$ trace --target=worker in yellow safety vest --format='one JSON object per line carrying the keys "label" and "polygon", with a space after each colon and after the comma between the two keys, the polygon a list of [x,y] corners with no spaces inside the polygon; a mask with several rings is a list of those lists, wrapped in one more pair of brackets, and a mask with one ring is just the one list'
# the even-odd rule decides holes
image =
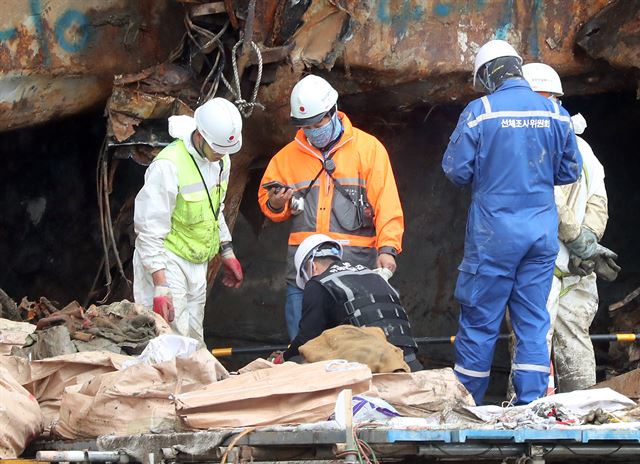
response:
{"label": "worker in yellow safety vest", "polygon": [[135,199],[134,223],[137,236],[133,262],[134,270],[134,298],[136,302],[163,316],[177,333],[194,338],[204,345],[203,332],[204,309],[206,298],[206,278],[208,262],[220,252],[224,271],[223,285],[238,288],[243,280],[242,268],[233,251],[231,235],[224,218],[224,201],[229,179],[230,156],[238,152],[242,145],[242,121],[239,111],[231,102],[221,98],[214,98],[196,109],[194,116],[173,116],[169,118],[169,133],[176,140],[159,153],[146,171],[144,185]]}

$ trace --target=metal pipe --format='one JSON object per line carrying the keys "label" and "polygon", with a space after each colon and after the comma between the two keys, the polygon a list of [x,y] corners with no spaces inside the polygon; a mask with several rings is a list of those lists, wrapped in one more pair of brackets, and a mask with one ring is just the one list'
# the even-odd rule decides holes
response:
{"label": "metal pipe", "polygon": [[126,454],[115,451],[82,451],[78,450],[64,451],[54,451],[46,450],[36,452],[36,461],[55,462],[114,462],[127,463],[129,462],[129,458]]}
{"label": "metal pipe", "polygon": [[[287,349],[289,345],[273,345],[271,346],[246,347],[232,348],[234,347],[219,348],[215,348],[211,350],[212,354],[217,357],[227,357],[237,355],[257,354],[270,353],[274,351],[283,351]],[[640,334],[628,333],[630,334],[594,334],[589,336],[592,342],[608,342],[631,343],[640,341]],[[417,345],[452,344],[455,340],[455,336],[448,336],[446,337],[419,337],[415,338]],[[500,334],[497,340],[508,340],[511,336],[508,334]]]}
{"label": "metal pipe", "polygon": [[[627,343],[640,341],[640,334],[628,333],[630,334],[596,334],[590,335],[591,342],[616,342]],[[455,336],[451,336],[447,337],[419,337],[415,338],[417,344],[425,344],[429,345],[434,344],[452,344],[455,340]],[[509,334],[500,334],[497,340],[508,340],[512,336]]]}

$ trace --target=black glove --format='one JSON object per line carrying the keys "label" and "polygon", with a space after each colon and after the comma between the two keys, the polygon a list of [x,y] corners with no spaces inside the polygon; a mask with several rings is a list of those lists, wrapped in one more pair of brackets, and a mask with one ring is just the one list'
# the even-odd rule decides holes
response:
{"label": "black glove", "polygon": [[598,244],[596,255],[594,258],[596,275],[603,280],[609,282],[613,281],[617,278],[618,274],[621,270],[621,267],[614,261],[619,257],[616,253],[609,249]]}
{"label": "black glove", "polygon": [[569,260],[568,267],[570,274],[575,275],[582,277],[585,277],[589,275],[594,272],[595,266],[595,262],[592,260],[584,260],[579,257],[575,255],[571,255]]}

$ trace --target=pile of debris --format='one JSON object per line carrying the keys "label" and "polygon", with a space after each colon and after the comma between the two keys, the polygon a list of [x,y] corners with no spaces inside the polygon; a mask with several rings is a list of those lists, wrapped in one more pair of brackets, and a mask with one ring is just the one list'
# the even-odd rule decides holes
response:
{"label": "pile of debris", "polygon": [[[611,333],[619,333],[623,334],[640,332],[640,286],[624,298],[624,299],[609,306],[609,315],[612,321]],[[613,374],[615,375],[629,371],[640,369],[640,344],[636,343],[621,344],[619,343],[611,343],[609,350],[609,355],[611,360],[611,364],[615,367]]]}
{"label": "pile of debris", "polygon": [[106,351],[119,354],[136,355],[142,352],[150,340],[163,333],[170,333],[171,329],[163,319],[133,303],[126,300],[102,306],[91,305],[88,309],[83,308],[78,302],[74,301],[61,309],[53,302],[44,297],[31,302],[25,297],[18,306],[8,297],[2,300],[2,315],[10,318],[0,318],[0,353],[23,357],[32,360],[37,360],[86,351]]}

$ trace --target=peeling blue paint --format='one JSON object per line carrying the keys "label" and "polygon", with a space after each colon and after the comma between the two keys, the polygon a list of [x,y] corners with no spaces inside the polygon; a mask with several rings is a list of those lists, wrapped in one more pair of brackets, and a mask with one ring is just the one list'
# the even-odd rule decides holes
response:
{"label": "peeling blue paint", "polygon": [[[57,20],[54,27],[55,39],[60,48],[69,53],[77,53],[82,51],[87,46],[91,33],[91,28],[87,16],[78,10],[70,9],[64,12]],[[51,64],[51,55],[48,40],[45,31],[45,20],[43,16],[42,4],[41,0],[29,0],[29,13],[27,17],[27,21],[32,20],[36,38],[42,58],[43,65],[48,66]],[[0,30],[0,42],[4,42],[12,40],[17,37],[18,33],[17,27]],[[72,27],[76,27],[76,33],[72,39],[67,38],[66,32]]]}
{"label": "peeling blue paint", "polygon": [[380,0],[378,3],[378,7],[377,14],[378,20],[382,23],[390,23],[391,21],[391,17],[389,11],[389,0]]}
{"label": "peeling blue paint", "polygon": [[380,0],[378,4],[377,16],[379,21],[384,24],[390,24],[392,27],[395,35],[400,36],[406,34],[410,23],[421,21],[424,16],[424,8],[421,6],[413,6],[413,2],[410,0],[403,0],[398,12],[394,14],[391,14],[390,9],[390,0]]}
{"label": "peeling blue paint", "polygon": [[539,39],[538,24],[542,10],[542,0],[535,0],[533,4],[531,19],[531,32],[529,38],[529,46],[531,54],[535,57],[538,58],[540,54]]}
{"label": "peeling blue paint", "polygon": [[17,28],[11,28],[4,30],[0,30],[0,41],[8,41],[14,39],[17,35]]}
{"label": "peeling blue paint", "polygon": [[48,43],[44,34],[44,30],[43,25],[44,21],[42,17],[42,8],[40,0],[29,0],[31,14],[30,16],[33,20],[36,33],[43,59],[43,63],[45,66],[49,66],[51,60]]}
{"label": "peeling blue paint", "polygon": [[[57,20],[54,28],[57,41],[61,48],[70,53],[76,53],[82,50],[86,47],[89,37],[89,22],[87,16],[76,10],[68,10]],[[68,40],[65,34],[68,29],[73,26],[76,26],[78,34],[73,41]]]}
{"label": "peeling blue paint", "polygon": [[434,9],[434,13],[439,16],[448,16],[451,12],[451,7],[452,6],[441,3],[439,3],[435,5]]}
{"label": "peeling blue paint", "polygon": [[476,12],[482,10],[487,4],[487,0],[475,0],[475,2],[468,0],[463,2],[454,0],[449,0],[448,2],[440,1],[436,3],[433,8],[433,13],[438,16],[445,17],[456,11],[462,14]]}
{"label": "peeling blue paint", "polygon": [[513,0],[508,0],[504,6],[503,14],[498,25],[494,34],[493,38],[496,39],[506,40],[509,30],[513,28],[512,20],[513,14]]}

